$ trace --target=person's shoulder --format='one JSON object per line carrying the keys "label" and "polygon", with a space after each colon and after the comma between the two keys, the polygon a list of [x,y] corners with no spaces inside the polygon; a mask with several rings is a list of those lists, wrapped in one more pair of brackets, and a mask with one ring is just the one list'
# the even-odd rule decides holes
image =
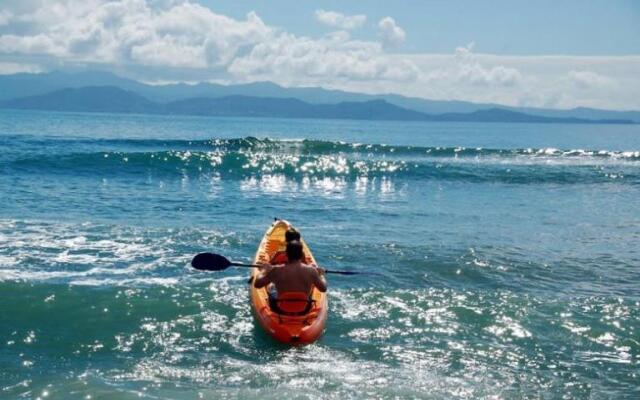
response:
{"label": "person's shoulder", "polygon": [[285,265],[281,264],[269,264],[270,268],[268,273],[270,274],[274,272],[275,271],[279,271]]}
{"label": "person's shoulder", "polygon": [[303,264],[303,268],[308,271],[312,273],[317,273],[318,271],[315,265],[311,264]]}

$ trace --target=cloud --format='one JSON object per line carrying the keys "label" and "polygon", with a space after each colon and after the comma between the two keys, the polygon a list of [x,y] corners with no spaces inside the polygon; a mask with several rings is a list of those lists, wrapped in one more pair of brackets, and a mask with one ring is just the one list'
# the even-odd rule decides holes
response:
{"label": "cloud", "polygon": [[21,73],[37,73],[44,72],[41,66],[34,64],[23,63],[7,62],[0,62],[0,75],[14,74]]}
{"label": "cloud", "polygon": [[494,85],[511,86],[517,84],[521,78],[521,74],[517,69],[504,67],[505,66],[496,66],[488,69],[476,62],[471,64],[463,64],[459,66],[458,76],[460,80],[467,81],[470,83],[480,85]]}
{"label": "cloud", "polygon": [[467,59],[472,56],[472,51],[475,46],[475,42],[472,41],[465,46],[460,46],[456,47],[455,52],[455,54],[458,58],[463,59]]}
{"label": "cloud", "polygon": [[581,70],[571,70],[568,74],[569,78],[578,88],[583,89],[588,89],[590,88],[607,86],[613,82],[612,79],[597,73],[591,71]]}
{"label": "cloud", "polygon": [[350,16],[345,15],[341,13],[333,11],[327,11],[320,9],[315,11],[315,16],[317,21],[328,26],[348,30],[350,30],[361,27],[366,21],[367,17],[361,14]]}
{"label": "cloud", "polygon": [[2,26],[7,25],[10,21],[12,17],[12,13],[7,10],[0,10],[0,26]]}
{"label": "cloud", "polygon": [[236,20],[213,12],[209,9],[198,4],[187,2],[172,3],[165,8],[152,8],[146,0],[94,1],[79,5],[75,2],[53,1],[43,3],[34,12],[17,16],[22,25],[15,28],[28,33],[19,35],[8,32],[0,36],[0,53],[13,53],[47,55],[70,61],[117,64],[135,63],[141,65],[198,68],[228,65],[236,55],[258,43],[267,40],[274,30],[265,25],[256,13],[249,13],[245,20]]}
{"label": "cloud", "polygon": [[54,40],[48,36],[43,34],[36,34],[38,35],[29,36],[5,35],[0,36],[0,53],[42,54],[54,56],[62,56],[66,55],[66,48],[60,45]]}
{"label": "cloud", "polygon": [[341,29],[319,37],[298,35],[268,24],[252,11],[242,18],[230,18],[198,3],[180,0],[3,0],[0,16],[0,73],[37,72],[42,70],[96,68],[110,70],[131,78],[147,81],[211,81],[233,83],[267,80],[287,86],[315,86],[369,93],[392,93],[442,100],[457,100],[514,105],[569,108],[578,106],[621,109],[640,109],[640,56],[513,56],[476,53],[473,43],[453,49],[449,54],[399,53],[398,48],[407,36],[391,17],[379,20],[377,40],[356,40],[347,31],[348,25],[331,25]]}
{"label": "cloud", "polygon": [[471,42],[466,46],[457,47],[455,51],[456,61],[456,68],[451,70],[455,79],[462,82],[467,82],[476,85],[491,85],[512,86],[517,84],[522,78],[521,73],[516,69],[499,65],[488,68],[481,64],[472,52],[475,43]]}
{"label": "cloud", "polygon": [[271,40],[258,44],[245,56],[239,57],[229,66],[229,72],[238,78],[265,79],[275,80],[287,84],[319,84],[323,82],[392,80],[393,81],[406,81],[415,80],[418,75],[417,67],[411,62],[402,58],[386,58],[379,43],[350,40],[343,34],[333,34],[320,39],[314,39],[287,34],[283,34]]}
{"label": "cloud", "polygon": [[402,44],[406,37],[405,31],[397,25],[394,19],[390,17],[385,17],[380,20],[378,24],[379,32],[379,36],[384,46],[391,48],[396,47]]}
{"label": "cloud", "polygon": [[[637,73],[640,68],[640,56],[518,56],[485,54],[472,52],[470,58],[461,60],[460,50],[450,54],[414,54],[405,56],[415,64],[420,72],[418,82],[404,87],[402,93],[406,95],[445,100],[465,100],[474,102],[503,104],[517,106],[560,108],[586,107],[627,110],[631,109],[640,110],[640,99],[637,95],[640,90],[640,77]],[[508,84],[509,79],[502,81],[494,76],[481,84],[465,75],[464,71],[477,63],[484,72],[478,75],[484,76],[487,71],[517,71],[515,82]],[[589,71],[608,79],[604,85],[591,85],[588,90],[580,86],[569,75],[570,71]]]}
{"label": "cloud", "polygon": [[[177,69],[193,69],[237,81],[267,79],[286,84],[322,84],[333,81],[364,80],[386,80],[405,81],[417,78],[417,68],[402,57],[391,59],[384,57],[384,51],[379,42],[352,40],[346,31],[337,31],[320,38],[297,36],[266,25],[255,12],[248,13],[245,20],[238,20],[219,14],[201,5],[187,1],[171,1],[164,5],[144,0],[101,1],[91,0],[90,6],[76,7],[74,2],[62,1],[41,3],[35,11],[20,16],[29,27],[27,34],[17,35],[10,32],[0,35],[0,53],[45,56],[69,63],[96,63],[126,66],[148,67],[154,71]],[[365,16],[345,16],[338,13],[318,10],[317,17],[346,28],[356,27],[364,22]],[[164,75],[161,79],[172,79]]]}

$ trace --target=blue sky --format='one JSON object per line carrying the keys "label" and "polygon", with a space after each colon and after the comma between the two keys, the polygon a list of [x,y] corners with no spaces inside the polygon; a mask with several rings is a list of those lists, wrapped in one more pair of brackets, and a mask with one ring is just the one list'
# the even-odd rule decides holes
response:
{"label": "blue sky", "polygon": [[365,39],[375,38],[377,21],[386,16],[392,16],[407,33],[404,51],[433,53],[448,53],[457,46],[475,41],[477,51],[495,54],[526,55],[617,55],[640,54],[640,1],[567,0],[505,1],[432,1],[404,0],[382,1],[361,0],[355,1],[328,1],[316,2],[295,0],[235,1],[226,2],[209,0],[202,0],[200,3],[240,19],[253,9],[269,24],[284,27],[288,30],[299,35],[320,35],[326,32],[327,28],[315,22],[314,13],[316,9],[337,10],[348,15],[365,14],[369,21],[357,35]]}
{"label": "blue sky", "polygon": [[640,1],[545,1],[374,1],[370,0],[313,2],[297,0],[244,1],[199,0],[1,0],[0,5],[0,74],[45,72],[55,70],[104,70],[152,84],[206,81],[227,84],[267,81],[290,87],[314,86],[366,93],[395,93],[413,97],[550,108],[590,107],[623,110],[640,110]]}

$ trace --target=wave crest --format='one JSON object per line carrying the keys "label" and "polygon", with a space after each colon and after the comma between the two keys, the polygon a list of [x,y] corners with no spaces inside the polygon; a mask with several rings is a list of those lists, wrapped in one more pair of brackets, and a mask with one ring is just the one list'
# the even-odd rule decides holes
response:
{"label": "wave crest", "polygon": [[225,179],[236,179],[276,175],[292,179],[318,178],[343,178],[350,180],[366,177],[391,177],[409,179],[459,180],[476,182],[493,181],[512,183],[595,183],[615,180],[630,183],[640,183],[640,151],[561,150],[553,148],[531,149],[497,149],[438,147],[390,146],[382,144],[366,144],[311,140],[281,140],[248,138],[218,139],[203,141],[113,140],[96,142],[106,146],[105,151],[71,152],[56,154],[37,154],[0,163],[12,169],[28,173],[50,173],[98,176],[121,174],[164,176],[213,176]]}

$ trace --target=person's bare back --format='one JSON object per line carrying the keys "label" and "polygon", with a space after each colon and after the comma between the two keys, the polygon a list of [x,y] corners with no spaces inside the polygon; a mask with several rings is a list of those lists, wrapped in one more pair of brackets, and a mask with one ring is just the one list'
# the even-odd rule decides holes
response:
{"label": "person's bare back", "polygon": [[322,275],[322,271],[312,266],[304,264],[298,261],[277,266],[266,266],[254,283],[255,288],[263,287],[273,282],[278,293],[291,292],[297,292],[310,293],[312,288],[315,287],[322,292],[326,292],[326,281]]}
{"label": "person's bare back", "polygon": [[253,283],[256,288],[265,287],[271,283],[275,286],[277,293],[296,292],[310,293],[312,288],[315,287],[322,292],[326,291],[327,287],[323,269],[304,264],[302,261],[303,253],[303,247],[301,243],[297,241],[293,241],[287,244],[287,257],[290,261],[285,264],[276,266],[268,265],[263,266],[260,274]]}

